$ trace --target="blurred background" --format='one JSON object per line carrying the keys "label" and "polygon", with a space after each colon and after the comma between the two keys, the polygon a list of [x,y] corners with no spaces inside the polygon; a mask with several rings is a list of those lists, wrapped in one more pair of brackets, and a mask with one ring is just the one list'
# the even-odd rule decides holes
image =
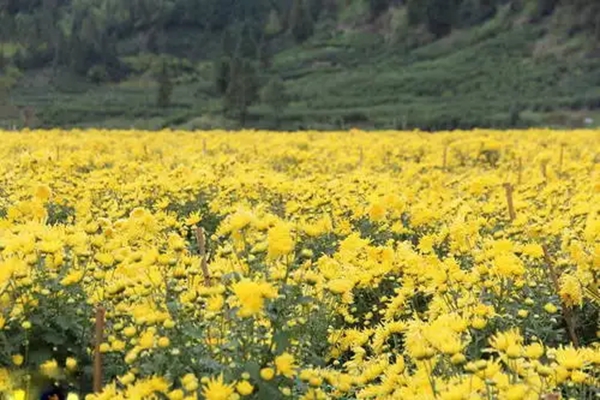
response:
{"label": "blurred background", "polygon": [[67,127],[222,129],[248,128],[290,130],[307,129],[467,129],[477,127],[512,128],[540,126],[572,128],[600,126],[600,0],[89,0],[0,0],[0,129]]}

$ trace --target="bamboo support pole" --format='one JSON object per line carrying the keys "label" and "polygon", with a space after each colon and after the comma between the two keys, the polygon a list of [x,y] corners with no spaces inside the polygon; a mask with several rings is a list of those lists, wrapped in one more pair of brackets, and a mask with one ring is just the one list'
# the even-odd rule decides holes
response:
{"label": "bamboo support pole", "polygon": [[360,148],[359,158],[359,162],[358,163],[359,167],[362,167],[364,160],[364,151],[362,145]]}
{"label": "bamboo support pole", "polygon": [[505,183],[504,185],[506,193],[507,204],[509,213],[510,220],[513,221],[516,219],[516,213],[514,208],[513,197],[513,193],[514,189],[512,185],[509,183]]}
{"label": "bamboo support pole", "polygon": [[[563,302],[562,307],[563,316],[565,320],[567,327],[568,332],[572,342],[575,347],[579,347],[579,342],[578,338],[576,334],[575,325],[573,317],[571,308]],[[548,268],[548,271],[556,292],[558,296],[560,290],[559,277],[555,269],[548,249],[546,245],[543,245],[544,260]]]}
{"label": "bamboo support pole", "polygon": [[562,174],[563,165],[564,155],[564,151],[565,145],[563,144],[561,144],[560,148],[559,165],[559,174]]}
{"label": "bamboo support pole", "polygon": [[102,355],[100,349],[101,343],[103,342],[105,318],[105,310],[102,306],[98,306],[96,310],[95,325],[95,348],[94,353],[93,376],[93,389],[95,393],[101,393],[103,384],[102,359]]}
{"label": "bamboo support pole", "polygon": [[547,166],[548,162],[547,161],[543,161],[540,166],[542,175],[545,180],[549,179],[548,178],[547,171]]}
{"label": "bamboo support pole", "polygon": [[444,146],[443,157],[443,170],[446,170],[447,168],[447,160],[448,146]]}
{"label": "bamboo support pole", "polygon": [[202,227],[196,227],[196,237],[198,245],[198,252],[201,257],[201,264],[200,264],[204,278],[204,283],[206,287],[211,286],[211,282],[210,275],[207,262],[206,245],[206,240],[204,230]]}

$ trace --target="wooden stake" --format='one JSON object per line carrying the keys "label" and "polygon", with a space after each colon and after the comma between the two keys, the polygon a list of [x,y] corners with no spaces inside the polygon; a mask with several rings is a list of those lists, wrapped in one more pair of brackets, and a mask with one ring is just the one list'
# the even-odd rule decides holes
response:
{"label": "wooden stake", "polygon": [[542,400],[560,400],[560,396],[559,394],[551,393],[550,394],[546,394],[542,396]]}
{"label": "wooden stake", "polygon": [[446,170],[447,166],[447,158],[448,146],[446,146],[444,147],[443,158],[443,170]]}
{"label": "wooden stake", "polygon": [[516,215],[513,202],[513,186],[509,183],[505,183],[504,186],[506,191],[506,195],[509,214],[510,220],[513,221],[516,219]]}
{"label": "wooden stake", "polygon": [[359,166],[362,166],[363,165],[364,155],[363,147],[361,145],[360,149],[359,162]]}
{"label": "wooden stake", "polygon": [[201,258],[201,268],[203,273],[205,286],[211,286],[211,283],[209,271],[207,263],[206,246],[206,242],[205,235],[204,231],[202,227],[196,227],[196,237],[198,245],[198,251]]}
{"label": "wooden stake", "polygon": [[103,335],[105,320],[105,310],[102,306],[98,306],[96,310],[95,331],[95,346],[94,355],[93,378],[93,389],[95,393],[101,393],[103,385],[102,370],[102,355],[100,351],[100,347],[103,340]]}
{"label": "wooden stake", "polygon": [[543,161],[541,164],[541,172],[545,180],[547,180],[547,161]]}
{"label": "wooden stake", "polygon": [[562,172],[563,161],[564,155],[564,151],[565,145],[563,144],[562,143],[560,149],[559,166],[559,174],[563,173]]}
{"label": "wooden stake", "polygon": [[[572,342],[575,347],[579,347],[579,341],[575,329],[575,324],[574,322],[571,308],[562,301],[562,306],[563,316],[567,325],[567,329]],[[543,245],[544,260],[548,268],[549,274],[554,286],[556,293],[560,298],[559,291],[560,293],[559,277],[555,269],[548,249],[546,245]]]}
{"label": "wooden stake", "polygon": [[207,153],[207,143],[205,137],[203,140],[203,154],[206,155]]}

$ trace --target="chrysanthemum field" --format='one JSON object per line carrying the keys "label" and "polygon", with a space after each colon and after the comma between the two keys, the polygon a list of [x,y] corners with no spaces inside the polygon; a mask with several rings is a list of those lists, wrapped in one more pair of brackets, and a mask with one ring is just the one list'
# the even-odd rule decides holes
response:
{"label": "chrysanthemum field", "polygon": [[600,381],[599,309],[600,243],[600,131],[480,131],[443,133],[399,132],[216,132],[64,131],[0,132],[0,389],[0,398],[35,398],[38,387],[57,381],[81,398],[96,399],[511,399],[595,399]]}

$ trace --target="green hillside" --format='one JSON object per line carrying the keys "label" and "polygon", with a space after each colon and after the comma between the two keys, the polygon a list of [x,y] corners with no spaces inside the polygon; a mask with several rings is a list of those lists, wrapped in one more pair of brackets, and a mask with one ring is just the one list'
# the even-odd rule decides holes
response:
{"label": "green hillside", "polygon": [[[435,9],[440,0],[406,1],[339,1],[259,1],[241,17],[227,17],[219,23],[216,16],[195,17],[189,10],[181,12],[182,3],[203,3],[186,0],[164,0],[150,17],[129,10],[124,17],[111,8],[109,0],[58,1],[56,21],[70,21],[72,34],[38,33],[39,37],[19,37],[18,25],[42,13],[45,1],[32,1],[29,8],[4,8],[2,17],[14,26],[3,31],[1,68],[0,127],[29,127],[185,128],[229,128],[334,129],[357,127],[368,129],[402,128],[443,129],[482,127],[559,126],[600,126],[600,16],[600,5],[594,1],[491,1],[455,0],[455,9]],[[102,29],[96,21],[87,31],[93,44],[86,47],[85,36],[73,37],[78,20],[84,28],[91,15],[108,25]],[[97,14],[77,14],[78,2],[97,6]],[[494,9],[475,18],[472,14],[486,6]],[[235,0],[226,11],[235,16]],[[41,33],[45,25],[35,25]]]}

